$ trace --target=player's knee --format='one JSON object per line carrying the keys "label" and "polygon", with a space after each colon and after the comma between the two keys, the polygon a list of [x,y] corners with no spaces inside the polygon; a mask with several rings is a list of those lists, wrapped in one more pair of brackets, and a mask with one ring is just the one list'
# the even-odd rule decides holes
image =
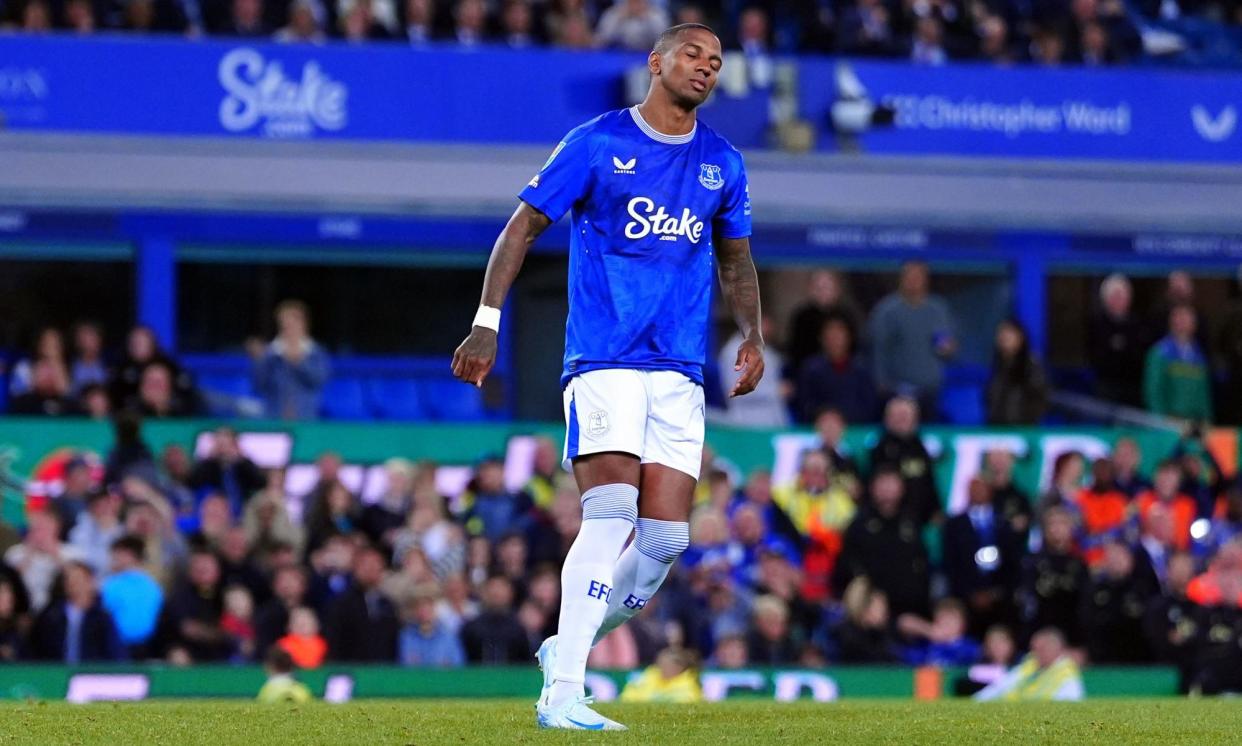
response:
{"label": "player's knee", "polygon": [[586,491],[582,497],[583,520],[606,519],[621,519],[633,524],[637,521],[637,511],[638,489],[633,485],[621,483],[596,486]]}
{"label": "player's knee", "polygon": [[644,518],[638,518],[635,539],[638,550],[650,558],[670,564],[676,561],[677,557],[689,547],[689,524],[682,521],[666,521]]}

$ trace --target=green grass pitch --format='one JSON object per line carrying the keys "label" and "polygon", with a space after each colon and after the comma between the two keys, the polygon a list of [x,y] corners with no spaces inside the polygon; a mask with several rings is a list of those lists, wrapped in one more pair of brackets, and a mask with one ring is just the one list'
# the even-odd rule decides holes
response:
{"label": "green grass pitch", "polygon": [[264,746],[280,744],[510,744],[714,744],[951,744],[1035,743],[1204,744],[1242,742],[1242,700],[1105,700],[1072,704],[979,704],[968,702],[855,701],[826,704],[745,701],[697,705],[600,705],[600,711],[629,725],[628,733],[547,732],[536,730],[531,702],[508,700],[384,700],[337,705],[263,706],[247,702],[206,700],[82,705],[42,702],[0,704],[0,744],[174,744],[254,744]]}

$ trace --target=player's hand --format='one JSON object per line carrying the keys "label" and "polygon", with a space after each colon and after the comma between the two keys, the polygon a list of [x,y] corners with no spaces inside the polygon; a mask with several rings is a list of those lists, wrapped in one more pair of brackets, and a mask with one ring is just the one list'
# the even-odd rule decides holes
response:
{"label": "player's hand", "polygon": [[754,390],[763,376],[764,370],[763,347],[762,343],[754,339],[746,339],[739,347],[734,370],[740,373],[739,377],[730,393],[730,398],[747,394]]}
{"label": "player's hand", "polygon": [[484,379],[494,365],[497,352],[497,332],[484,327],[474,326],[467,337],[455,351],[452,362],[452,372],[457,379],[481,387]]}

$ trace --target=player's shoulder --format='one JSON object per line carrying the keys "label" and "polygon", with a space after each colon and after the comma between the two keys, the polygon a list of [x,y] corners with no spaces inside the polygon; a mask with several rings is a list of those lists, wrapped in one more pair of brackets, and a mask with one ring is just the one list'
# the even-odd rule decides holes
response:
{"label": "player's shoulder", "polygon": [[709,150],[720,154],[721,158],[740,168],[744,166],[742,153],[725,138],[711,127],[700,120],[697,124],[699,135]]}
{"label": "player's shoulder", "polygon": [[622,116],[626,114],[625,108],[602,113],[572,129],[567,137],[592,137],[605,136],[614,132],[622,122]]}

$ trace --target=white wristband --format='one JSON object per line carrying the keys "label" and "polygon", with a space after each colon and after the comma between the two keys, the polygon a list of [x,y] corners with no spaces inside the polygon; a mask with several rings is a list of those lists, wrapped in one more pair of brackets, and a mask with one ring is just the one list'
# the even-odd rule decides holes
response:
{"label": "white wristband", "polygon": [[486,328],[498,332],[501,314],[500,309],[482,305],[478,309],[472,325]]}

